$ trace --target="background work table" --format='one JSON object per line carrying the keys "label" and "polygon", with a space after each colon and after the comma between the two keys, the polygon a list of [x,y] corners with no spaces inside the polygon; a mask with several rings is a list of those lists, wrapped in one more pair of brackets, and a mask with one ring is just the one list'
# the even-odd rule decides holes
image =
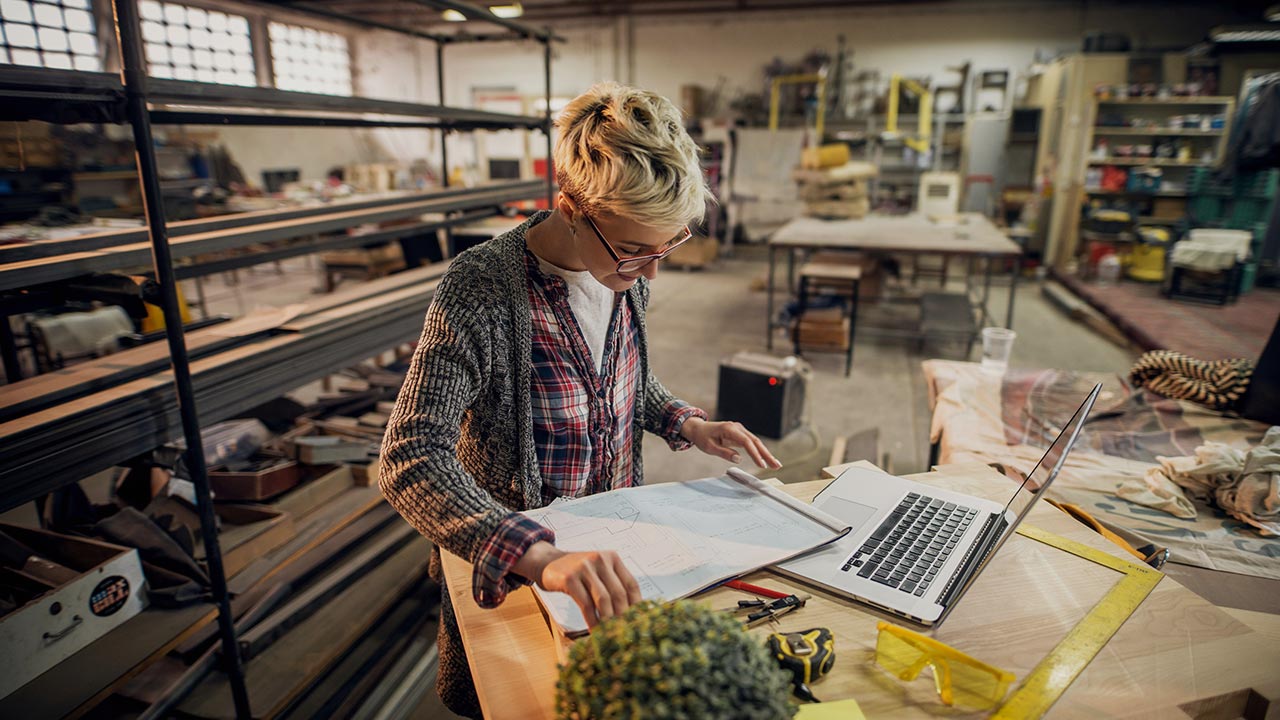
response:
{"label": "background work table", "polygon": [[[992,274],[997,264],[1008,264],[1009,294],[1004,326],[1011,327],[1022,249],[983,215],[967,213],[947,221],[935,222],[919,214],[900,216],[871,215],[858,220],[825,220],[808,217],[795,218],[778,229],[769,239],[769,267],[767,275],[767,307],[766,344],[771,350],[776,319],[774,313],[775,272],[778,252],[785,253],[787,260],[787,290],[795,288],[795,256],[811,251],[832,251],[873,255],[931,255],[983,260],[981,289],[974,287],[973,278],[966,269],[964,300],[968,311],[977,311],[976,321],[979,327],[996,324],[988,306]],[[877,334],[889,332],[882,328],[876,328]]]}
{"label": "background work table", "polygon": [[[1185,706],[1197,717],[1213,706],[1229,718],[1242,714],[1251,692],[1272,703],[1268,718],[1280,709],[1280,644],[1165,577],[1053,708],[1056,717],[1181,717]],[[1020,682],[1121,576],[1110,569],[1018,535],[1007,544],[934,638],[1016,674]],[[471,598],[471,566],[459,558],[443,552],[445,574],[485,718],[553,718],[558,648],[530,589],[513,592],[499,609],[481,610]],[[748,582],[813,596],[805,607],[774,623],[751,630],[762,642],[767,633],[828,626],[836,636],[837,659],[831,675],[812,686],[816,695],[827,701],[854,697],[869,717],[957,715],[939,704],[928,673],[913,683],[899,683],[872,663],[879,619],[905,624],[860,605],[761,571],[745,577]],[[947,466],[911,479],[1002,501],[1012,492],[1011,482],[983,465]],[[1038,503],[1027,523],[1128,560],[1133,559],[1052,506]],[[730,608],[747,594],[719,587],[696,598],[717,608]],[[808,502],[829,481],[823,480],[782,486],[792,495]]]}

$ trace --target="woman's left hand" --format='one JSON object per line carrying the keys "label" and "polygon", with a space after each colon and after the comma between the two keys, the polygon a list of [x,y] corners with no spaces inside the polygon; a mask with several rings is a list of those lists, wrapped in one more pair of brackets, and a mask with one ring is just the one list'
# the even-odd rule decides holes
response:
{"label": "woman's left hand", "polygon": [[740,461],[740,456],[736,448],[742,448],[759,468],[777,469],[782,467],[781,463],[770,453],[761,440],[738,422],[713,422],[694,417],[686,420],[681,428],[680,434],[704,453],[736,463]]}

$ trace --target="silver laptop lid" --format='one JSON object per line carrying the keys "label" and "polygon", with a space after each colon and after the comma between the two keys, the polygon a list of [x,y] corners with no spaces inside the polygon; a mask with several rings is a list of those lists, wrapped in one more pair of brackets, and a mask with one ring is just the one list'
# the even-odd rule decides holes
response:
{"label": "silver laptop lid", "polygon": [[1081,428],[1085,422],[1102,388],[1102,384],[1097,384],[1064,427],[1036,465],[1019,486],[1005,507],[1005,515],[1012,513],[1014,517],[979,565],[970,574],[959,591],[947,603],[947,608],[937,622],[941,622],[962,597],[982,571],[1029,513],[1030,509],[1043,496],[1050,485],[1056,478],[1069,452],[1076,441]]}

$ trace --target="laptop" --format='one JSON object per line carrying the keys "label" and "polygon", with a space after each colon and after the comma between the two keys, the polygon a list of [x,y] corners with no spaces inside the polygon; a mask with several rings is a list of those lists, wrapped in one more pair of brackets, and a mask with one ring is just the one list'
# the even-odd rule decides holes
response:
{"label": "laptop", "polygon": [[849,468],[819,493],[812,504],[854,528],[845,537],[817,551],[770,568],[927,626],[939,626],[1055,479],[1102,387],[1096,385],[1033,469],[1005,504],[900,478],[873,469]]}

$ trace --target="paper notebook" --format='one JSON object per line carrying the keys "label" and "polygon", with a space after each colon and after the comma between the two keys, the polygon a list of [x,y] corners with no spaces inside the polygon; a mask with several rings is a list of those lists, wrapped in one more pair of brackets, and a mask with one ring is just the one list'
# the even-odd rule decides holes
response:
{"label": "paper notebook", "polygon": [[[687,597],[725,581],[796,556],[836,540],[850,532],[850,526],[820,510],[799,501],[735,467],[723,476],[621,489],[556,503],[523,514],[555,531],[557,548],[566,551],[617,551],[638,582],[644,599],[662,601]],[[569,595],[535,588],[535,592],[545,611],[560,631],[571,637],[588,632],[583,614]]]}

